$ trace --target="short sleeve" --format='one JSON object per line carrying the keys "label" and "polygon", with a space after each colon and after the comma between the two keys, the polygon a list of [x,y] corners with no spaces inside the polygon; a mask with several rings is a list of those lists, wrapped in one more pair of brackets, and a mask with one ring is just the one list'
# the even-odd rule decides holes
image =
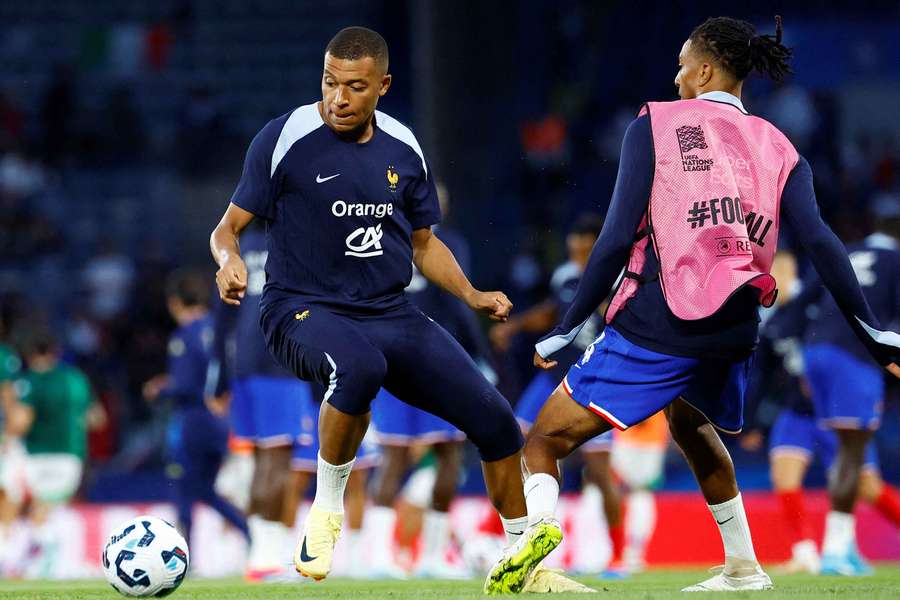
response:
{"label": "short sleeve", "polygon": [[416,179],[407,189],[406,205],[407,207],[406,214],[413,230],[422,229],[436,224],[441,221],[441,213],[437,191],[433,178],[429,176],[430,166],[427,171],[423,168]]}
{"label": "short sleeve", "polygon": [[240,181],[231,199],[231,203],[261,218],[270,219],[274,218],[274,201],[275,197],[271,167],[271,161],[282,123],[273,121],[261,130],[252,141],[247,152]]}
{"label": "short sleeve", "polygon": [[87,410],[95,400],[92,388],[89,380],[85,374],[76,370],[73,374],[73,383],[74,399],[77,406],[82,410]]}

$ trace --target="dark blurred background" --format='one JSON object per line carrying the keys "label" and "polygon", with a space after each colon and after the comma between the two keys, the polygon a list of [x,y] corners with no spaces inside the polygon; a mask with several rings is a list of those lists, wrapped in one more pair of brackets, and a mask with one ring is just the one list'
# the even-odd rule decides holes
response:
{"label": "dark blurred background", "polygon": [[[813,167],[822,213],[846,242],[869,233],[867,209],[881,194],[898,194],[900,185],[900,3],[896,1],[723,3],[543,1],[335,0],[314,3],[295,0],[158,0],[151,2],[37,0],[0,2],[0,299],[5,334],[12,340],[37,323],[49,324],[63,340],[67,359],[86,370],[112,419],[91,441],[92,466],[85,495],[91,499],[151,498],[163,471],[159,452],[164,424],[141,397],[142,382],[164,370],[167,335],[174,325],[166,314],[162,282],[173,267],[191,265],[213,272],[207,237],[231,196],[249,140],[270,119],[318,98],[324,45],[341,26],[364,25],[382,32],[390,47],[394,86],[378,107],[412,125],[453,200],[447,220],[469,239],[476,285],[504,289],[521,309],[546,297],[549,273],[564,257],[566,228],[582,211],[605,213],[616,172],[623,130],[644,100],[674,99],[678,51],[693,27],[709,16],[725,14],[753,21],[762,34],[774,32],[774,14],[783,14],[786,44],[795,47],[794,75],[781,85],[754,79],[745,88],[744,105],[784,130]],[[520,337],[509,354],[499,358],[503,391],[513,400],[529,378],[532,338]],[[879,442],[886,479],[900,480],[900,420],[895,399],[889,403]],[[736,450],[743,486],[767,487],[765,454]],[[678,457],[667,468],[667,488],[694,487],[692,478]]]}

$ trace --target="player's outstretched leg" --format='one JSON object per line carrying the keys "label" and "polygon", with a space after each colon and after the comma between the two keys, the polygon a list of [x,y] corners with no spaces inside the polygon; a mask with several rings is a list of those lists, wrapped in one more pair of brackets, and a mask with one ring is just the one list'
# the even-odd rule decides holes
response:
{"label": "player's outstretched leg", "polygon": [[665,410],[673,438],[681,449],[695,476],[717,524],[723,541],[725,556],[725,565],[722,572],[707,580],[681,590],[691,592],[720,591],[750,591],[772,589],[772,582],[757,561],[743,504],[737,485],[733,464],[731,458],[712,425],[705,416],[682,399],[678,399]]}

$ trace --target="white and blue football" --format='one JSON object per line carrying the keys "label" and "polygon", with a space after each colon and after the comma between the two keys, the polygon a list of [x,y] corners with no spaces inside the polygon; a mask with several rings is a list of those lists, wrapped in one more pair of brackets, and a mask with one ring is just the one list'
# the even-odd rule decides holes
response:
{"label": "white and blue football", "polygon": [[186,575],[189,564],[189,553],[187,543],[179,532],[168,522],[153,516],[139,516],[120,525],[111,532],[101,558],[106,578],[115,590],[126,596],[140,597],[153,596],[161,597],[172,593],[179,587]]}

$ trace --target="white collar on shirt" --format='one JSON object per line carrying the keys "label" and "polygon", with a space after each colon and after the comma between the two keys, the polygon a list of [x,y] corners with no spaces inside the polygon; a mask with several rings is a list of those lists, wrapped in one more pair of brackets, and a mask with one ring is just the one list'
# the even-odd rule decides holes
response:
{"label": "white collar on shirt", "polygon": [[696,99],[703,99],[731,104],[746,114],[747,112],[740,99],[729,93],[722,91],[710,91],[699,95]]}

